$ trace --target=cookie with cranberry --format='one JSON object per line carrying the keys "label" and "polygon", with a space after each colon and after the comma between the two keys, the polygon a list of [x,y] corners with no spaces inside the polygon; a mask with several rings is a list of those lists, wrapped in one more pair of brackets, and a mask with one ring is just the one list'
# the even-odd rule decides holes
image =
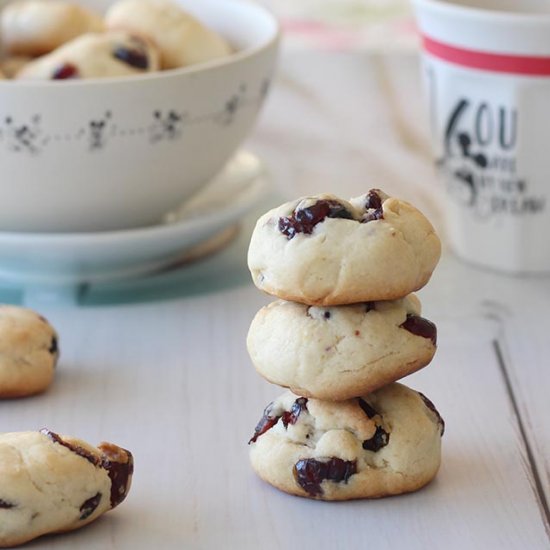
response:
{"label": "cookie with cranberry", "polygon": [[50,80],[82,79],[138,75],[159,70],[159,58],[157,49],[146,39],[123,32],[112,32],[108,33],[90,33],[80,36],[49,54],[41,57],[27,64],[16,75],[17,79]]}
{"label": "cookie with cranberry", "polygon": [[15,77],[17,73],[21,71],[23,67],[33,60],[33,58],[26,56],[9,56],[0,60],[0,68],[5,78],[11,79]]}
{"label": "cookie with cranberry", "polygon": [[253,468],[262,479],[281,490],[294,495],[323,500],[343,500],[365,498],[376,498],[416,491],[430,482],[435,476],[440,465],[441,445],[444,423],[434,406],[425,396],[396,382],[363,397],[341,402],[332,402],[300,397],[288,391],[267,407],[250,441],[250,457]]}
{"label": "cookie with cranberry", "polygon": [[270,382],[285,387],[302,396],[328,400],[345,400],[358,395],[364,395],[414,372],[427,365],[432,359],[436,350],[437,326],[421,316],[421,305],[414,294],[405,298],[393,301],[373,302],[331,307],[309,306],[298,303],[278,300],[261,309],[252,321],[247,340],[248,350],[253,363],[259,373]]}
{"label": "cookie with cranberry", "polygon": [[441,245],[433,227],[421,212],[408,203],[388,196],[379,190],[373,190],[348,202],[331,195],[323,195],[295,200],[270,211],[259,219],[252,236],[248,254],[248,263],[254,282],[259,289],[283,299],[311,305],[336,305],[401,298],[423,287],[428,281],[440,257]]}
{"label": "cookie with cranberry", "polygon": [[28,56],[39,56],[50,52],[67,42],[84,33],[102,31],[104,27],[102,20],[99,16],[76,4],[57,0],[25,0],[8,4],[2,11],[0,22],[1,32],[0,37],[5,53]]}
{"label": "cookie with cranberry", "polygon": [[58,335],[50,323],[43,317],[32,310],[16,306],[0,305],[0,398],[22,397],[39,393],[45,391],[52,382],[59,353]]}
{"label": "cookie with cranberry", "polygon": [[108,28],[113,29],[121,29],[144,36],[149,37],[158,47],[161,53],[161,62],[163,70],[183,67],[216,59],[229,55],[231,50],[227,42],[219,34],[208,28],[197,19],[179,7],[176,3],[165,0],[119,0],[107,12],[105,20]]}
{"label": "cookie with cranberry", "polygon": [[125,499],[130,487],[133,470],[133,458],[130,452],[110,443],[102,443],[96,448],[81,440],[56,434],[46,429],[37,432],[4,433],[0,437],[0,547],[10,547],[24,543],[43,535],[68,531],[83,527],[117,506]]}

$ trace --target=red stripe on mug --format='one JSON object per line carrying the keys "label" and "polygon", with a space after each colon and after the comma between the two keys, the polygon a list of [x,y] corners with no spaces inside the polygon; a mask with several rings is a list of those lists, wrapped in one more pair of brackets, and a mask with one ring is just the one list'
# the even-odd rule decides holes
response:
{"label": "red stripe on mug", "polygon": [[425,51],[436,57],[461,66],[495,72],[511,74],[516,74],[534,76],[550,76],[550,57],[540,56],[531,56],[498,54],[466,49],[449,45],[430,38],[424,34],[422,37]]}

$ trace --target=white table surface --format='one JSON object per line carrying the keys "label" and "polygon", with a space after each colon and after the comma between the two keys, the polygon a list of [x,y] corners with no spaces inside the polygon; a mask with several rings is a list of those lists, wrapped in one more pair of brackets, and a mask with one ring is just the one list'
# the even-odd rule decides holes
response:
{"label": "white table surface", "polygon": [[[211,549],[224,548],[253,549],[359,548],[388,549],[550,549],[550,337],[550,278],[519,279],[481,271],[461,263],[446,250],[431,283],[420,293],[425,315],[439,325],[439,350],[432,365],[404,381],[427,394],[436,404],[447,423],[441,469],[435,482],[416,494],[379,500],[342,503],[315,502],[282,494],[256,478],[248,464],[247,443],[265,405],[281,392],[257,376],[246,353],[245,340],[248,326],[256,311],[268,301],[245,276],[207,292],[204,284],[190,296],[183,296],[131,304],[71,307],[44,304],[41,308],[61,333],[62,357],[54,386],[46,394],[32,399],[0,402],[0,431],[34,430],[44,426],[94,442],[109,440],[134,451],[136,462],[134,484],[126,503],[80,532],[37,540],[28,547],[50,549]],[[428,214],[444,237],[440,197],[431,162],[415,56],[375,57],[348,53],[293,52],[284,56],[279,78],[250,147],[265,158],[282,193],[290,197],[327,190],[350,197],[376,185],[413,202]],[[205,264],[219,280],[229,277],[218,257]],[[244,274],[244,244],[231,252]]]}

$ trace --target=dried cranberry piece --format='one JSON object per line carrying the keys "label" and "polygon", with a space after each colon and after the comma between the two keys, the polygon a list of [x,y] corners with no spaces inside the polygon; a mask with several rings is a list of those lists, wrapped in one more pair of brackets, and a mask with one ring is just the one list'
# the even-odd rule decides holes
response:
{"label": "dried cranberry piece", "polygon": [[399,326],[405,329],[411,333],[431,340],[434,346],[437,344],[437,328],[435,324],[425,318],[412,314],[407,314],[406,321]]}
{"label": "dried cranberry piece", "polygon": [[367,195],[366,199],[365,208],[368,209],[378,209],[382,208],[382,199],[380,195],[380,191],[377,189],[371,189]]}
{"label": "dried cranberry piece", "polygon": [[363,223],[369,223],[367,222],[383,219],[382,198],[378,189],[371,189],[367,195],[365,205],[366,213],[363,217],[361,221]]}
{"label": "dried cranberry piece", "polygon": [[350,477],[357,472],[357,468],[356,461],[345,461],[338,458],[334,457],[329,460],[328,465],[328,469],[326,479],[337,482],[347,482]]}
{"label": "dried cranberry piece", "polygon": [[302,411],[307,411],[307,398],[300,397],[294,402],[290,411],[285,411],[280,415],[272,415],[273,403],[270,403],[265,409],[262,417],[256,426],[253,437],[249,440],[249,444],[256,442],[258,438],[278,423],[279,419],[281,419],[285,428],[296,423]]}
{"label": "dried cranberry piece", "polygon": [[254,432],[254,434],[248,443],[254,443],[257,441],[258,437],[262,435],[274,426],[276,425],[280,418],[280,416],[272,416],[271,414],[273,407],[273,403],[270,403],[265,409],[262,417],[256,426]]}
{"label": "dried cranberry piece", "polygon": [[132,453],[115,445],[104,442],[97,446],[102,453],[101,466],[106,470],[111,482],[111,487],[110,498],[111,508],[118,506],[126,497],[129,490],[134,469],[134,462]]}
{"label": "dried cranberry piece", "polygon": [[81,505],[80,510],[81,515],[79,519],[84,520],[91,516],[98,506],[101,500],[102,494],[98,492],[96,495],[88,499]]}
{"label": "dried cranberry piece", "polygon": [[294,211],[292,216],[279,218],[278,225],[279,231],[285,235],[290,241],[297,233],[311,234],[315,226],[328,218],[353,219],[352,214],[340,202],[333,200],[319,200],[312,206]]}
{"label": "dried cranberry piece", "polygon": [[135,48],[124,46],[118,46],[112,53],[113,57],[135,68],[145,70],[149,67],[149,60],[145,52],[137,47]]}
{"label": "dried cranberry piece", "polygon": [[[389,433],[384,430],[381,426],[376,426],[376,430],[374,436],[370,439],[363,442],[363,449],[376,452],[389,443]],[[379,414],[371,405],[361,398],[358,398],[358,403],[369,419],[373,418]]]}
{"label": "dried cranberry piece", "polygon": [[0,499],[0,509],[11,509],[16,507],[16,505],[10,502]]}
{"label": "dried cranberry piece", "polygon": [[72,63],[66,62],[56,68],[51,78],[54,80],[68,79],[79,78],[79,73],[78,68]]}
{"label": "dried cranberry piece", "polygon": [[301,459],[294,465],[293,474],[296,481],[306,492],[313,496],[319,496],[323,494],[321,483],[326,480],[337,482],[347,482],[349,478],[357,472],[357,465],[356,461],[346,461],[333,457],[327,460],[309,459]]}
{"label": "dried cranberry piece", "polygon": [[390,435],[380,426],[376,426],[376,431],[374,435],[371,439],[363,441],[362,445],[363,449],[368,450],[374,452],[378,451],[389,443],[389,439]]}
{"label": "dried cranberry piece", "polygon": [[48,352],[53,355],[58,353],[59,349],[58,344],[58,339],[54,336],[53,335]]}
{"label": "dried cranberry piece", "polygon": [[416,392],[419,394],[427,408],[431,410],[436,416],[441,429],[441,436],[443,436],[445,431],[445,422],[439,412],[436,408],[432,401],[428,398],[421,392]]}
{"label": "dried cranberry piece", "polygon": [[307,410],[307,405],[308,399],[301,397],[296,400],[293,405],[290,412],[285,411],[282,416],[282,421],[285,428],[290,424],[293,425],[297,422],[298,418],[303,410]]}
{"label": "dried cranberry piece", "polygon": [[369,419],[371,419],[379,414],[371,405],[361,398],[358,398],[358,401],[359,405]]}

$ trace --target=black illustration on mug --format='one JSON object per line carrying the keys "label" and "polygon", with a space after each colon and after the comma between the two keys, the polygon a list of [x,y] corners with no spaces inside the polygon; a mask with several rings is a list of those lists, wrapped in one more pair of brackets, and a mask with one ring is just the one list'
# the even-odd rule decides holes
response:
{"label": "black illustration on mug", "polygon": [[447,172],[448,192],[459,203],[474,210],[478,217],[488,217],[495,212],[496,197],[500,191],[505,179],[516,177],[510,167],[515,168],[515,149],[518,131],[517,109],[502,106],[492,107],[486,100],[477,103],[462,97],[451,111],[444,129],[444,156],[437,163]]}
{"label": "black illustration on mug", "polygon": [[229,97],[225,102],[223,109],[218,117],[218,121],[221,125],[228,126],[232,124],[240,108],[244,105],[247,88],[245,84],[241,83],[238,90]]}
{"label": "black illustration on mug", "polygon": [[107,142],[108,134],[108,130],[112,129],[111,123],[112,115],[110,111],[106,111],[103,117],[96,119],[90,121],[88,125],[88,143],[90,151],[97,151],[103,149]]}
{"label": "black illustration on mug", "polygon": [[461,154],[461,157],[465,164],[464,166],[459,168],[454,171],[454,175],[458,180],[464,184],[465,195],[464,202],[473,207],[479,201],[480,179],[477,170],[483,170],[487,168],[488,161],[486,155],[480,152],[475,153],[471,151],[472,138],[467,132],[461,132],[456,136]]}
{"label": "black illustration on mug", "polygon": [[155,110],[153,114],[154,121],[149,128],[149,138],[151,143],[156,143],[162,141],[173,141],[181,137],[183,125],[187,114],[173,110],[169,110],[166,112],[159,110]]}
{"label": "black illustration on mug", "polygon": [[123,125],[115,122],[115,117],[111,110],[106,110],[102,116],[93,118],[71,131],[59,132],[48,132],[42,123],[42,117],[38,114],[34,115],[28,123],[17,123],[13,115],[6,115],[2,123],[0,118],[0,140],[9,151],[36,155],[51,145],[60,144],[64,146],[70,142],[76,142],[86,147],[90,153],[105,150],[112,141],[144,137],[152,144],[175,141],[181,138],[186,125],[212,123],[230,127],[242,108],[258,108],[269,92],[271,81],[266,77],[253,87],[255,93],[247,97],[249,86],[242,82],[233,93],[212,112],[189,114],[176,108],[164,110],[158,109],[152,112],[152,123]]}
{"label": "black illustration on mug", "polygon": [[5,138],[9,149],[15,152],[21,152],[35,155],[39,153],[45,141],[41,127],[41,118],[38,114],[31,117],[30,122],[21,124],[16,122],[10,115],[5,118]]}

